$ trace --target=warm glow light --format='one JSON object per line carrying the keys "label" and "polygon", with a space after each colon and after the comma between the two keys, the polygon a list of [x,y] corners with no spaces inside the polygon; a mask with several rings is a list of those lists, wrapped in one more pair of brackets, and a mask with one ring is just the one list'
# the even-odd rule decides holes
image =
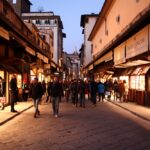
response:
{"label": "warm glow light", "polygon": [[1,76],[4,80],[4,71],[0,71],[0,78]]}

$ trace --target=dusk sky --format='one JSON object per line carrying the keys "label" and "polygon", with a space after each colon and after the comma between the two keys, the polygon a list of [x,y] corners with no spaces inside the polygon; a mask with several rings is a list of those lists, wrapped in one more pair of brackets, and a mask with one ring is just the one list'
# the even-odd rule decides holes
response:
{"label": "dusk sky", "polygon": [[80,26],[80,21],[82,13],[83,14],[89,14],[94,13],[98,14],[100,11],[104,2],[104,0],[30,0],[31,4],[32,2],[31,11],[36,11],[40,10],[47,11],[53,11],[55,15],[59,15],[60,16],[64,26],[63,33],[66,33],[66,38],[64,38],[64,51],[69,52],[67,53],[72,53],[75,49],[79,50],[83,42],[83,38],[82,29]]}

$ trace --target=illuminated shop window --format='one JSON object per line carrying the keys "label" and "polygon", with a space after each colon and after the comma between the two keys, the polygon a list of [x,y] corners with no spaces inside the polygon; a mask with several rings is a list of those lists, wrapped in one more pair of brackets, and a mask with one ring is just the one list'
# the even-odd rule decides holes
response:
{"label": "illuminated shop window", "polygon": [[131,76],[130,85],[131,89],[142,90],[142,91],[145,90],[145,76],[143,75],[144,76],[140,75],[142,76]]}
{"label": "illuminated shop window", "polygon": [[4,78],[4,71],[1,71],[0,69],[0,78],[1,76],[3,80]]}

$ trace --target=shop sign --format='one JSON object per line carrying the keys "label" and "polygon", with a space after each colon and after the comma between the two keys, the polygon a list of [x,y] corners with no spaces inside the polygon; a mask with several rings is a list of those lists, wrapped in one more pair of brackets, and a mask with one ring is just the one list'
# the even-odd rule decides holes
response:
{"label": "shop sign", "polygon": [[125,62],[125,43],[120,44],[118,47],[117,46],[114,50],[114,64],[117,65]]}
{"label": "shop sign", "polygon": [[129,58],[131,58],[138,55],[143,53],[147,51],[148,51],[148,26],[146,26],[146,27],[137,33],[129,39],[126,41],[126,56],[127,60]]}

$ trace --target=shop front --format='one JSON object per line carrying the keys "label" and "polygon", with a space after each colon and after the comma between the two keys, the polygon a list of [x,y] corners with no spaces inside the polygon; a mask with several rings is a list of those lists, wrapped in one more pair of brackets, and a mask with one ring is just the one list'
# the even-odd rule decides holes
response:
{"label": "shop front", "polygon": [[148,81],[150,74],[149,75],[149,70],[150,66],[140,66],[142,67],[137,67],[132,73],[130,77],[130,82],[129,97],[130,100],[136,102],[138,104],[142,105],[146,105],[150,102],[148,101],[150,100],[146,99],[146,95],[147,97],[149,93],[148,86],[149,86]]}
{"label": "shop front", "polygon": [[22,98],[21,96],[22,90],[22,74],[17,71],[13,66],[1,65],[0,66],[0,76],[5,84],[5,92],[4,96],[6,97],[5,105],[9,104],[10,102],[10,82],[13,75],[14,74],[16,75],[17,83],[19,97],[18,98],[19,102]]}

